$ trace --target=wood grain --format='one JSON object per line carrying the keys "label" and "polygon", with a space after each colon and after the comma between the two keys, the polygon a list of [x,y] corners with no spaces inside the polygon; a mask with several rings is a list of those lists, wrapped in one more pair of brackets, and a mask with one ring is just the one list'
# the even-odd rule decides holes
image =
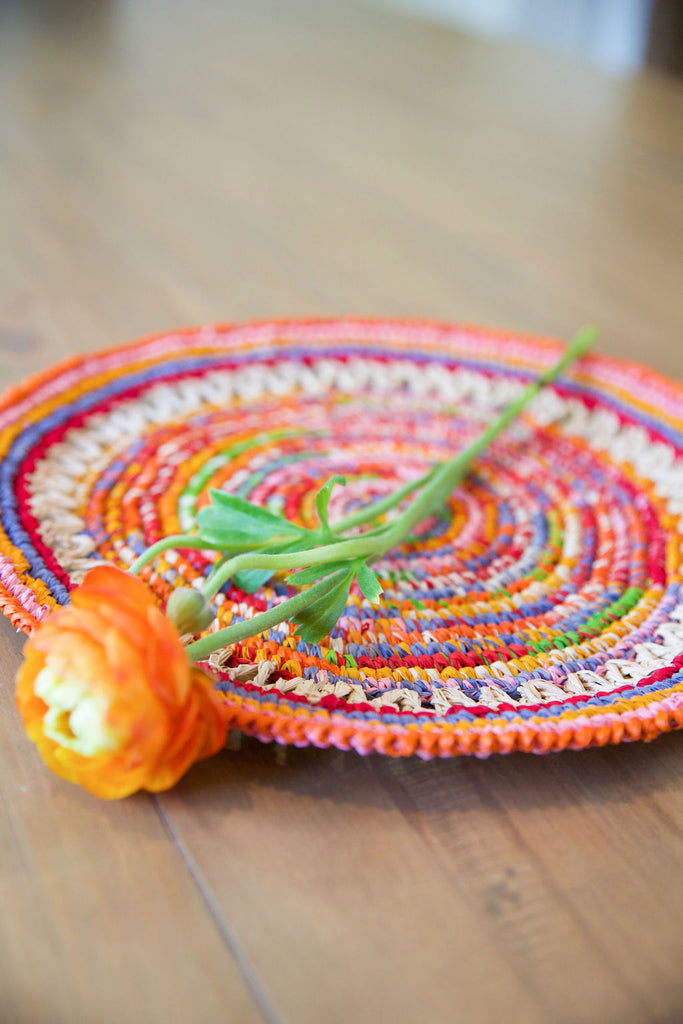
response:
{"label": "wood grain", "polygon": [[[457,319],[562,336],[589,320],[601,326],[600,350],[647,363],[672,376],[683,376],[681,284],[683,101],[680,85],[653,75],[622,81],[535,51],[483,42],[354,3],[183,0],[3,0],[0,16],[0,378],[4,385],[61,357],[182,324],[282,315],[378,314]],[[492,1024],[504,1018],[519,1024],[673,1024],[681,1019],[683,928],[683,748],[680,735],[641,745],[573,754],[422,764],[311,750],[282,753],[250,741],[196,768],[171,794],[101,804],[47,774],[20,730],[10,695],[21,642],[3,622],[0,733],[0,1016],[1,1024],[85,1021],[338,1024]]]}
{"label": "wood grain", "polygon": [[681,996],[680,963],[683,895],[676,879],[683,855],[681,737],[670,735],[656,744],[558,755],[542,759],[518,755],[494,761],[421,762],[353,758],[334,752],[288,750],[284,763],[273,750],[249,741],[212,764],[201,765],[174,791],[160,798],[172,827],[182,836],[219,904],[228,912],[257,971],[267,974],[270,988],[287,1021],[496,1021],[514,1006],[514,1020],[529,1022],[675,1021]]}

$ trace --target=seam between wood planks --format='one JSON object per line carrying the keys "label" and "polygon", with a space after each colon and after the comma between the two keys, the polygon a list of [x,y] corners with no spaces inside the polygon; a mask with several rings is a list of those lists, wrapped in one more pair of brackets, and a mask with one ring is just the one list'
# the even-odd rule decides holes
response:
{"label": "seam between wood planks", "polygon": [[233,930],[224,918],[214,898],[213,894],[198,865],[186,845],[176,833],[159,797],[154,795],[152,799],[163,828],[168,836],[189,874],[224,944],[234,961],[254,1002],[267,1024],[286,1024],[285,1020],[277,1010],[248,956],[241,946]]}

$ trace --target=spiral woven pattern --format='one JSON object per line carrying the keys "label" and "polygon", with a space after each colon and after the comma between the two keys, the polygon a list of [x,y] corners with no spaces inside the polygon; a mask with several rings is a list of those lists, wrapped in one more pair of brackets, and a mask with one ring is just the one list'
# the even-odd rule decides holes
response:
{"label": "spiral woven pattern", "polygon": [[[539,752],[643,739],[683,726],[683,605],[681,562],[683,503],[683,388],[642,367],[592,355],[536,398],[526,413],[489,448],[440,514],[421,524],[415,537],[374,565],[385,589],[379,606],[371,606],[355,588],[340,623],[320,645],[303,644],[286,624],[211,657],[232,725],[264,740],[428,757],[528,750]],[[188,531],[212,487],[239,494],[305,525],[316,525],[314,494],[330,475],[341,472],[349,483],[333,492],[331,521],[385,494],[465,446],[528,381],[558,358],[560,343],[467,327],[427,323],[344,320],[275,322],[207,327],[149,338],[125,347],[70,360],[9,391],[0,405],[0,599],[4,613],[27,633],[56,605],[65,603],[88,569],[102,560],[125,568],[149,545],[167,534]],[[214,553],[169,552],[143,574],[163,604],[173,586],[194,584],[210,571]],[[229,586],[218,596],[216,629],[246,618],[287,598],[288,586],[278,579],[252,596]]]}

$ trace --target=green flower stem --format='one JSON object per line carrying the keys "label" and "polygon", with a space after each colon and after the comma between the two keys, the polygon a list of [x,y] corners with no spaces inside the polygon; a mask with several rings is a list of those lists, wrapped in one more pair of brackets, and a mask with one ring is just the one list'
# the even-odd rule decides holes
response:
{"label": "green flower stem", "polygon": [[334,535],[342,534],[353,528],[371,521],[382,515],[397,505],[412,492],[429,482],[438,467],[434,467],[421,477],[404,485],[385,497],[369,504],[331,525],[332,531]]}
{"label": "green flower stem", "polygon": [[[595,328],[585,327],[577,333],[560,360],[531,383],[474,442],[452,459],[436,465],[422,477],[399,488],[392,494],[355,512],[336,523],[332,529],[332,542],[316,546],[317,534],[311,533],[309,550],[277,554],[259,554],[259,547],[269,547],[274,542],[272,538],[245,551],[220,560],[202,586],[202,592],[209,601],[232,576],[244,569],[292,570],[333,562],[361,560],[380,557],[409,536],[417,525],[440,508],[464,477],[474,461],[544,387],[556,379],[571,362],[586,352],[596,338]],[[203,659],[213,651],[244,639],[288,619],[336,586],[326,577],[264,613],[196,641],[187,648],[190,658]],[[152,546],[134,562],[129,571],[135,573],[169,548],[186,548],[224,550],[220,545],[207,542],[191,533],[165,538]],[[356,536],[344,537],[345,531],[376,520],[418,488],[422,489],[404,511],[388,524],[378,525]]]}
{"label": "green flower stem", "polygon": [[336,581],[331,582],[329,577],[317,582],[294,596],[270,609],[242,622],[227,627],[190,644],[185,648],[190,660],[197,661],[205,660],[213,652],[249,638],[291,618],[317,598],[322,597],[336,585]]}
{"label": "green flower stem", "polygon": [[[545,385],[557,378],[569,363],[585,352],[595,339],[595,329],[584,328],[576,335],[559,361],[526,387],[519,397],[506,407],[495,422],[462,452],[452,459],[435,467],[426,477],[431,477],[420,494],[403,513],[384,529],[373,530],[371,536],[362,535],[304,551],[278,555],[241,554],[229,560],[211,576],[202,589],[209,601],[233,575],[244,569],[291,570],[328,562],[380,556],[407,537],[418,524],[439,508],[465,475],[473,462],[481,453],[512,421]],[[376,503],[367,510],[379,515]],[[412,487],[405,485],[401,490],[408,494]],[[343,526],[343,522],[335,524],[337,532]]]}
{"label": "green flower stem", "polygon": [[229,555],[223,555],[215,564],[211,570],[205,582],[208,583],[214,578],[216,574],[229,559]]}
{"label": "green flower stem", "polygon": [[495,422],[491,425],[459,455],[438,467],[432,479],[406,510],[392,522],[386,538],[389,547],[401,541],[414,527],[440,507],[455,487],[459,484],[474,461],[481,453],[510,423],[538,393],[543,387],[557,378],[572,361],[584,354],[593,343],[597,333],[594,327],[584,327],[575,335],[562,358],[553,366],[526,387],[519,397],[506,407]]}
{"label": "green flower stem", "polygon": [[357,559],[384,553],[386,549],[383,534],[367,538],[363,535],[334,543],[296,552],[279,554],[242,554],[230,559],[208,579],[202,588],[202,593],[210,601],[228,580],[237,573],[246,569],[269,569],[275,572],[283,570],[292,570],[328,562]]}
{"label": "green flower stem", "polygon": [[151,546],[133,562],[128,571],[133,575],[137,575],[142,568],[167,550],[174,548],[182,548],[222,550],[221,546],[216,544],[210,544],[193,535],[184,534],[182,535],[171,535],[160,540]]}
{"label": "green flower stem", "polygon": [[397,543],[417,524],[437,509],[446,499],[461,480],[474,460],[509,424],[540,391],[546,385],[561,375],[568,365],[587,351],[595,341],[597,333],[595,327],[585,326],[574,336],[560,360],[527,386],[520,396],[504,409],[497,421],[484,431],[468,448],[452,459],[435,466],[422,477],[401,487],[388,496],[361,509],[334,524],[332,528],[335,535],[342,534],[352,528],[373,520],[397,505],[413,491],[421,487],[425,488],[417,499],[391,525],[393,536],[399,538],[391,543]]}
{"label": "green flower stem", "polygon": [[[174,549],[189,548],[199,550],[212,550],[224,552],[224,545],[208,542],[191,533],[181,535],[171,535],[160,540],[151,546],[133,562],[128,571],[133,575],[137,575],[141,569],[167,550]],[[256,551],[259,545],[254,545],[244,551]],[[261,545],[268,546],[273,542],[269,539]]]}

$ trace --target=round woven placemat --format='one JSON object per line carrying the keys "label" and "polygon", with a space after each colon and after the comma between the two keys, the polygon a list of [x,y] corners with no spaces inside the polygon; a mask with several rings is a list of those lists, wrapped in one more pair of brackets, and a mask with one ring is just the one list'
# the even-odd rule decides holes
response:
{"label": "round woven placemat", "polygon": [[[539,752],[642,739],[683,726],[683,596],[681,592],[681,520],[683,516],[683,387],[637,365],[592,355],[535,399],[529,410],[482,457],[442,513],[421,525],[418,536],[375,564],[385,590],[379,607],[370,606],[356,589],[333,634],[319,645],[305,645],[285,624],[212,657],[233,725],[262,739],[428,757],[528,750]],[[211,486],[241,495],[309,526],[315,523],[314,493],[331,474],[342,473],[349,483],[333,492],[331,520],[391,491],[462,448],[525,383],[559,356],[559,342],[455,325],[396,321],[271,321],[178,331],[63,363],[10,390],[0,404],[0,600],[4,613],[27,633],[70,593],[91,566],[104,561],[126,568],[144,548],[165,535],[189,529]],[[184,551],[164,555],[146,577],[162,603],[173,587],[205,576],[215,555]],[[229,586],[218,598],[218,626],[251,616],[288,596],[286,583],[278,581],[251,596]]]}

